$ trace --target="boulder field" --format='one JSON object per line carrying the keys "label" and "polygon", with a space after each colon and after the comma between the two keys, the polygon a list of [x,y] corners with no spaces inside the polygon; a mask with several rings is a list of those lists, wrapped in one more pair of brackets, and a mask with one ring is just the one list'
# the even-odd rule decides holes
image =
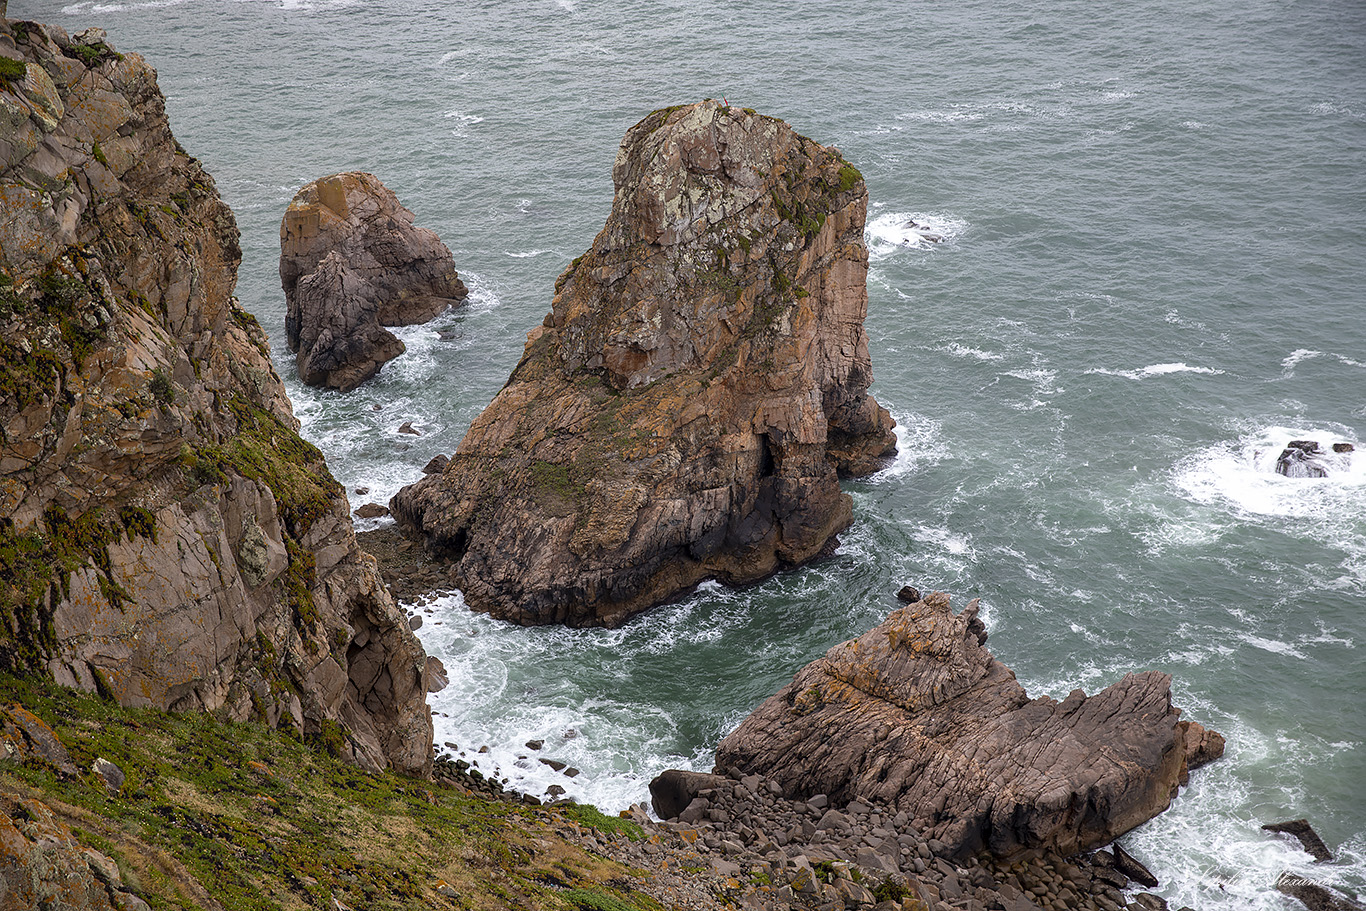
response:
{"label": "boulder field", "polygon": [[444,309],[462,303],[469,293],[455,270],[451,252],[432,231],[414,225],[415,217],[375,175],[363,172],[345,172],[321,178],[303,186],[290,203],[280,226],[281,253],[279,270],[287,304],[286,333],[290,349],[296,352],[299,377],[305,384],[349,391],[377,374],[384,363],[405,352],[403,343],[383,327],[425,324]]}
{"label": "boulder field", "polygon": [[559,276],[550,314],[532,333],[506,385],[473,424],[444,469],[402,489],[389,504],[401,528],[422,540],[430,554],[455,563],[455,579],[474,609],[523,624],[617,625],[633,614],[686,592],[708,578],[743,585],[825,553],[852,520],[851,499],[838,488],[839,476],[867,474],[894,450],[893,420],[867,393],[872,377],[865,329],[867,252],[863,239],[868,194],[860,172],[836,151],[801,136],[780,120],[710,101],[655,111],[625,133],[613,170],[615,193],[611,214],[589,250]]}
{"label": "boulder field", "polygon": [[432,765],[426,658],[370,558],[357,547],[346,498],[317,450],[300,438],[285,389],[271,364],[267,336],[233,296],[240,253],[236,223],[209,176],[172,136],[154,71],[138,54],[116,52],[97,28],[72,36],[56,27],[0,18],[0,316],[0,668],[39,674],[136,706],[211,711],[315,736],[363,767],[426,774]]}

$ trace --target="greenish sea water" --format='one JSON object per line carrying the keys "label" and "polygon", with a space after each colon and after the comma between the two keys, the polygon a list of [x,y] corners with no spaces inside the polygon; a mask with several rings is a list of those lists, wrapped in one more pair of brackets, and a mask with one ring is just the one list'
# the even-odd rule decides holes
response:
{"label": "greenish sea water", "polygon": [[[1035,695],[1099,690],[1129,671],[1156,668],[1173,674],[1176,704],[1230,738],[1226,759],[1199,772],[1168,812],[1123,840],[1160,877],[1173,908],[1292,908],[1268,888],[1282,869],[1366,892],[1366,457],[1324,480],[1279,478],[1271,469],[1288,439],[1362,442],[1366,411],[1366,6],[1355,2],[907,3],[532,2],[527,4],[246,0],[57,3],[10,0],[10,14],[78,29],[103,26],[118,49],[143,53],[158,70],[176,135],[211,171],[244,232],[240,298],[268,327],[304,428],[360,502],[386,500],[435,454],[449,453],[516,363],[526,334],[548,310],[555,278],[590,242],[611,207],[611,165],[621,133],[655,107],[718,96],[780,117],[858,164],[871,191],[868,326],[878,398],[900,422],[901,455],[883,473],[848,485],[857,518],[835,558],[739,592],[712,586],[611,632],[511,628],[465,611],[457,595],[423,606],[423,641],[451,670],[452,685],[434,698],[438,736],[533,793],[555,783],[612,811],[644,798],[647,780],[665,766],[709,767],[716,741],[803,664],[882,619],[904,582],[981,600],[994,651]],[[450,246],[473,293],[469,307],[401,332],[410,352],[348,396],[299,387],[283,342],[283,301],[277,274],[279,221],[292,194],[310,179],[348,168],[373,171]],[[1259,824],[1307,815],[1339,859],[1321,866]],[[524,741],[584,771],[572,781],[535,762]],[[913,218],[946,238],[929,245],[903,227]],[[410,420],[423,436],[397,434]]]}

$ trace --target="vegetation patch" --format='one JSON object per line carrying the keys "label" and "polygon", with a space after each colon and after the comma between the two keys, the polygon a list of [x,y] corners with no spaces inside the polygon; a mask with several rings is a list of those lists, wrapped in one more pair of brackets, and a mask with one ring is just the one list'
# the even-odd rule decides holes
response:
{"label": "vegetation patch", "polygon": [[557,835],[585,808],[539,808],[479,797],[460,784],[415,780],[390,773],[370,775],[286,733],[250,723],[225,723],[205,714],[134,709],[25,678],[0,676],[0,691],[44,720],[58,734],[78,768],[88,771],[98,756],[117,764],[127,777],[120,794],[111,796],[92,772],[65,779],[43,761],[21,764],[0,758],[0,791],[43,799],[75,832],[80,842],[113,857],[127,883],[155,910],[203,908],[208,895],[224,908],[275,911],[344,906],[385,911],[414,908],[511,909],[654,911],[658,906],[631,891],[624,867],[591,854]]}
{"label": "vegetation patch", "polygon": [[25,62],[6,57],[0,57],[0,85],[7,89],[11,89],[12,83],[19,82],[26,78],[27,68]]}

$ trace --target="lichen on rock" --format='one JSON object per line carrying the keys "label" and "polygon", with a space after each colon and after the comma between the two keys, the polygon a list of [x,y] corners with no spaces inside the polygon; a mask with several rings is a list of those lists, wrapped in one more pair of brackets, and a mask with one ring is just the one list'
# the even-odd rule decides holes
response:
{"label": "lichen on rock", "polygon": [[893,450],[892,419],[867,393],[872,377],[865,329],[867,252],[862,238],[868,195],[860,173],[836,151],[797,134],[783,121],[709,101],[654,112],[626,132],[614,165],[615,200],[608,221],[591,246],[558,280],[551,313],[530,333],[523,356],[503,389],[476,420],[444,470],[403,489],[390,504],[401,526],[424,539],[430,552],[458,562],[458,579],[470,606],[524,624],[614,625],[709,578],[744,584],[821,555],[852,520],[850,498],[839,490],[838,476],[868,473]]}
{"label": "lichen on rock", "polygon": [[214,711],[318,736],[330,725],[344,731],[345,753],[366,768],[430,769],[431,720],[425,702],[425,655],[379,578],[374,562],[356,546],[346,498],[317,449],[302,440],[283,386],[271,366],[267,336],[232,295],[241,256],[235,220],[206,172],[172,137],[154,71],[139,55],[115,52],[98,29],[71,37],[57,27],[0,19],[0,53],[24,63],[24,78],[0,86],[0,114],[13,128],[0,136],[0,493],[0,666],[44,674],[131,705]]}

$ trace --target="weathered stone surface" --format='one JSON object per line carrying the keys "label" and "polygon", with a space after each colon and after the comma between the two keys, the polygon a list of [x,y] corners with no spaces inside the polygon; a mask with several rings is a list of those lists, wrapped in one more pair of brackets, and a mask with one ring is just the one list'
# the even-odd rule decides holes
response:
{"label": "weathered stone surface", "polygon": [[653,809],[661,819],[677,818],[702,791],[730,783],[724,776],[678,770],[666,770],[650,782],[650,789]]}
{"label": "weathered stone surface", "polygon": [[48,725],[35,715],[18,705],[0,707],[0,758],[21,762],[38,760],[49,764],[61,774],[72,777],[77,776],[79,771],[61,741]]}
{"label": "weathered stone surface", "polygon": [[9,144],[0,174],[0,517],[0,540],[16,558],[0,581],[0,665],[48,672],[60,683],[107,692],[124,704],[213,711],[313,733],[341,724],[351,758],[369,768],[429,769],[431,732],[423,651],[354,537],[346,499],[317,450],[300,439],[285,391],[270,362],[267,336],[232,296],[240,254],[235,220],[198,162],[186,154],[171,134],[154,72],[136,53],[118,55],[95,30],[69,39],[62,30],[0,21],[0,45],[29,65],[21,92],[0,91],[22,142]]}
{"label": "weathered stone surface", "polygon": [[1170,704],[1170,677],[1156,672],[1133,674],[1090,698],[1077,689],[1060,703],[1046,697],[1031,700],[1009,670],[987,651],[975,600],[954,617],[946,595],[936,593],[891,614],[885,622],[857,639],[838,645],[799,672],[790,683],[747,718],[718,748],[717,765],[767,775],[792,797],[827,793],[837,805],[856,799],[872,799],[906,813],[913,825],[960,857],[986,850],[1003,859],[1041,848],[1069,854],[1102,845],[1167,808],[1185,767],[1186,751],[1176,709]]}
{"label": "weathered stone surface", "polygon": [[56,911],[115,911],[132,903],[145,908],[141,900],[126,890],[114,861],[102,853],[80,845],[69,826],[55,816],[47,805],[37,800],[0,792],[0,911],[28,911],[40,908]]}
{"label": "weathered stone surface", "polygon": [[295,196],[282,219],[280,273],[287,304],[286,327],[289,347],[296,352],[300,378],[307,384],[349,390],[375,375],[383,364],[404,352],[403,343],[382,327],[425,323],[447,307],[461,303],[468,293],[453,264],[451,252],[431,230],[414,226],[414,216],[374,174],[347,171],[308,183]]}
{"label": "weathered stone surface", "polygon": [[492,404],[477,418],[445,469],[402,490],[389,504],[402,527],[425,540],[428,551],[456,562],[458,582],[472,608],[525,624],[614,625],[709,578],[745,584],[823,553],[852,519],[850,499],[838,487],[838,475],[866,473],[894,448],[891,417],[867,394],[871,373],[865,330],[867,252],[862,239],[868,194],[858,171],[833,150],[798,135],[778,120],[708,102],[654,112],[626,133],[614,166],[614,209],[591,247],[558,279],[551,314],[529,336],[522,359]]}

